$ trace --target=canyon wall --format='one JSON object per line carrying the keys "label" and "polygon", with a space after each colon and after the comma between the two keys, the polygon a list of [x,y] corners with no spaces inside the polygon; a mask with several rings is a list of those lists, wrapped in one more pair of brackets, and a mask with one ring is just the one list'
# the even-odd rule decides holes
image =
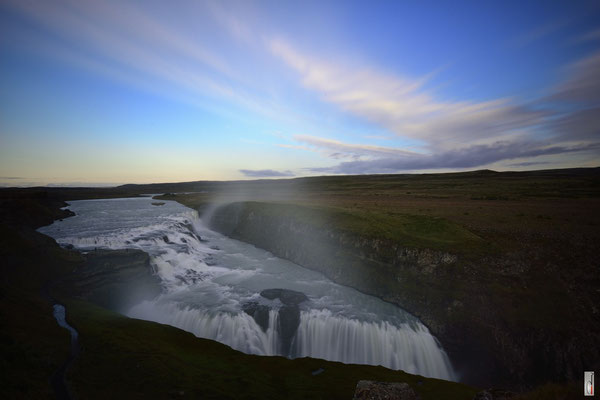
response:
{"label": "canyon wall", "polygon": [[[315,218],[306,218],[306,210],[298,212],[300,206],[251,202],[237,202],[218,207],[212,213],[209,224],[211,228],[232,238],[247,242],[300,265],[320,272],[339,284],[349,286],[397,305],[417,316],[442,343],[463,381],[480,385],[500,384],[515,387],[524,387],[548,381],[565,381],[577,379],[582,371],[598,360],[597,355],[586,352],[598,337],[592,332],[585,332],[577,326],[546,325],[510,319],[505,316],[520,312],[511,308],[519,304],[505,304],[515,297],[500,283],[491,282],[503,271],[519,274],[527,261],[515,256],[501,255],[479,255],[474,257],[434,249],[410,247],[392,240],[336,228],[335,224],[318,223]],[[552,298],[541,299],[552,307]],[[497,293],[504,293],[503,301],[498,300]]]}

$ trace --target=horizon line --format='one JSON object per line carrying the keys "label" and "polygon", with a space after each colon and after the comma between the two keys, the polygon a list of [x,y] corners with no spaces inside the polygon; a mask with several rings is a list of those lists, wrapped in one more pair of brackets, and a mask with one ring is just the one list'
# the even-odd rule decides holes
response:
{"label": "horizon line", "polygon": [[486,168],[461,171],[429,172],[387,173],[355,174],[340,174],[320,175],[285,177],[268,177],[253,179],[213,180],[201,180],[145,183],[97,183],[91,182],[87,183],[83,182],[65,183],[52,183],[44,185],[16,185],[8,186],[0,183],[0,190],[11,189],[81,189],[112,189],[127,186],[139,186],[188,184],[197,183],[236,183],[249,182],[272,181],[289,181],[293,180],[330,177],[354,177],[377,176],[404,175],[436,175],[465,174],[479,172],[504,173],[529,173],[566,170],[599,169],[600,165],[596,166],[588,167],[551,168],[530,170],[495,170]]}

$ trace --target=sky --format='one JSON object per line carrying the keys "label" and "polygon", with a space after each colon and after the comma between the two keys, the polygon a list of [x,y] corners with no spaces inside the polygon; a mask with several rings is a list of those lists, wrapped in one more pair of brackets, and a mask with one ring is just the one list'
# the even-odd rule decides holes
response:
{"label": "sky", "polygon": [[416,173],[492,169],[501,171],[600,166],[600,1],[546,1],[268,1],[0,0],[0,186],[63,185],[108,185],[136,183],[273,178],[343,174]]}

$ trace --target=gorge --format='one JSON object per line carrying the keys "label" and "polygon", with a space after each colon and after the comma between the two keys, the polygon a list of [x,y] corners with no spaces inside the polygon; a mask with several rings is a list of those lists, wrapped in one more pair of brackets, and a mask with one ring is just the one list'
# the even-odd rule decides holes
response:
{"label": "gorge", "polygon": [[[92,253],[108,249],[137,249],[148,253],[163,290],[159,296],[132,306],[113,304],[112,308],[120,310],[131,317],[164,323],[189,331],[200,337],[216,340],[249,354],[295,357],[311,357],[348,363],[379,365],[431,377],[453,380],[457,379],[447,356],[437,341],[419,320],[397,307],[349,288],[334,283],[322,275],[276,257],[265,251],[219,234],[205,227],[195,211],[170,201],[161,207],[153,207],[150,197],[128,199],[73,201],[68,208],[77,215],[43,228],[39,231],[55,238],[61,245]],[[129,287],[128,292],[136,291],[136,287]]]}

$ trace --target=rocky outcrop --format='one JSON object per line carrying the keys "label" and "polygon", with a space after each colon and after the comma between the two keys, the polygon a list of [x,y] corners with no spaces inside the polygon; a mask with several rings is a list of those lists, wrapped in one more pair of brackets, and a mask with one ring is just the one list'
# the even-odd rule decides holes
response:
{"label": "rocky outcrop", "polygon": [[279,300],[280,304],[271,306],[254,302],[249,302],[243,305],[243,309],[247,314],[251,315],[264,332],[267,330],[269,325],[269,312],[273,307],[277,307],[278,313],[278,322],[277,329],[281,344],[281,353],[292,357],[292,346],[300,321],[300,312],[299,305],[303,302],[308,301],[307,296],[303,293],[287,289],[275,288],[273,289],[266,289],[260,292],[261,296],[269,300]]}
{"label": "rocky outcrop", "polygon": [[360,380],[357,384],[353,398],[353,400],[419,400],[420,398],[407,383],[399,382],[380,382],[364,380]]}
{"label": "rocky outcrop", "polygon": [[261,328],[265,333],[268,329],[270,316],[269,315],[270,307],[266,305],[259,304],[256,302],[249,302],[242,305],[242,310],[252,317],[255,321]]}
{"label": "rocky outcrop", "polygon": [[80,297],[112,310],[122,312],[141,301],[151,299],[157,296],[161,293],[160,279],[154,273],[147,253],[139,250],[97,250],[85,254],[85,263],[72,275],[71,282],[75,293]]}
{"label": "rocky outcrop", "polygon": [[493,388],[491,389],[487,389],[477,393],[472,400],[508,400],[516,397],[516,393],[501,389],[497,389]]}
{"label": "rocky outcrop", "polygon": [[301,303],[308,300],[308,297],[303,293],[297,291],[286,289],[266,289],[260,292],[260,294],[263,297],[271,300],[278,299],[284,304],[288,306],[297,306]]}

